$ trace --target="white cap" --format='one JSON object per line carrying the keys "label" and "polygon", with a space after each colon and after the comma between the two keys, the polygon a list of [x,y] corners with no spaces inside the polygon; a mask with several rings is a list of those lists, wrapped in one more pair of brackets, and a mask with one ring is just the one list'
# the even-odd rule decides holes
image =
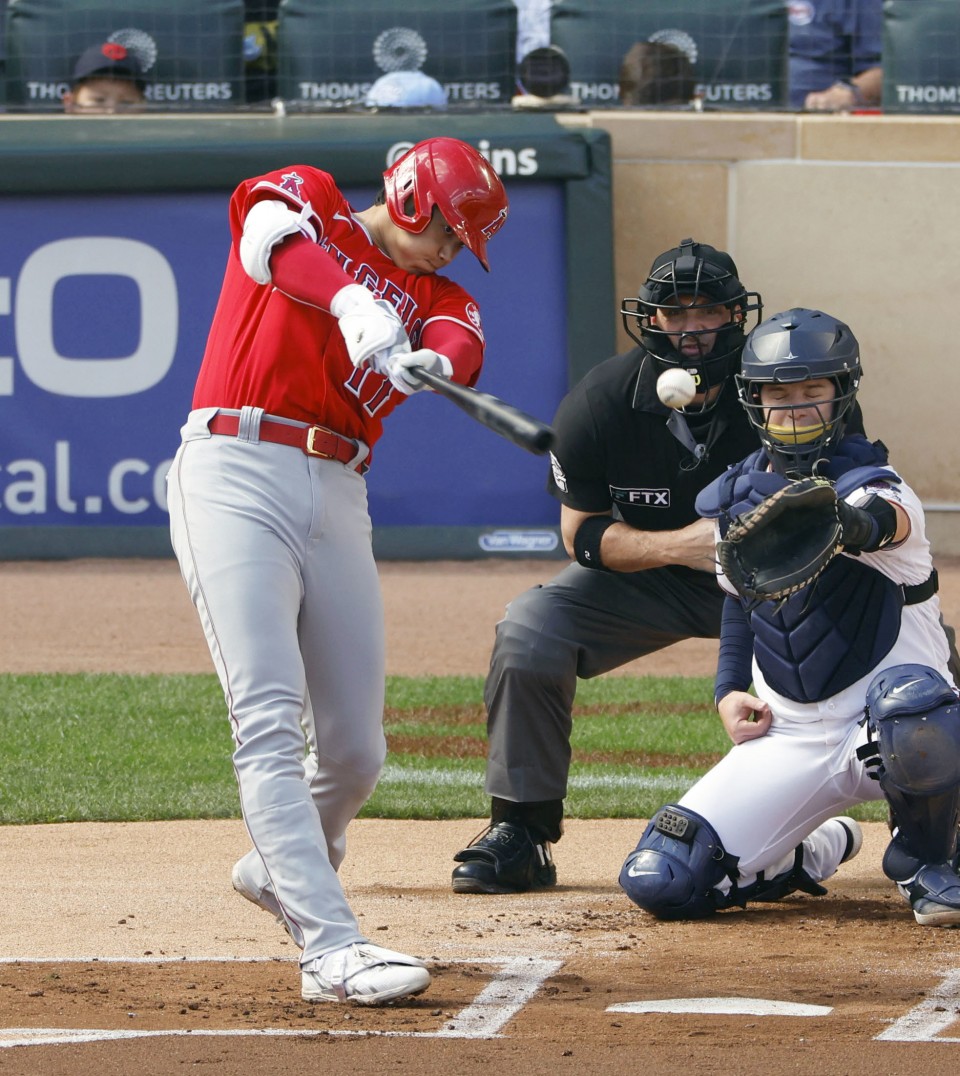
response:
{"label": "white cap", "polygon": [[370,107],[429,107],[440,110],[446,109],[447,103],[445,92],[439,82],[420,71],[394,71],[383,75],[371,86],[364,103]]}

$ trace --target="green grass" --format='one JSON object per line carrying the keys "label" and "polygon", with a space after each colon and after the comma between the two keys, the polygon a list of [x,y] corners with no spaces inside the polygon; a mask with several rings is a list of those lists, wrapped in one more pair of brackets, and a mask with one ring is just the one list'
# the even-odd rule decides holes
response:
{"label": "green grass", "polygon": [[[232,746],[222,693],[215,676],[127,676],[87,675],[0,675],[0,824],[239,817],[239,802],[230,756]],[[569,817],[647,817],[663,803],[678,798],[729,746],[712,704],[711,681],[703,678],[610,677],[584,682],[578,691],[573,738],[574,759],[566,808]],[[420,818],[480,817],[489,809],[482,783],[486,740],[481,678],[391,678],[387,682],[387,735],[391,748],[383,778],[362,814],[369,817]],[[861,819],[884,819],[885,805],[871,803],[853,811]]]}

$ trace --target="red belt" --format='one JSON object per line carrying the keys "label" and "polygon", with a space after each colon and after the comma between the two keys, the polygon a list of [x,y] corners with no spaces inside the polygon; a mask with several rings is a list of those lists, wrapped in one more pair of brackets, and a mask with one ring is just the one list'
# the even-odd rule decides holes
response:
{"label": "red belt", "polygon": [[[358,443],[321,426],[295,426],[262,418],[259,425],[258,438],[262,441],[296,447],[309,456],[335,460],[344,464],[349,464],[356,459],[359,449]],[[237,436],[240,424],[240,416],[218,412],[211,420],[208,427],[211,433],[218,435]],[[363,468],[363,462],[356,462],[352,468],[360,472]]]}

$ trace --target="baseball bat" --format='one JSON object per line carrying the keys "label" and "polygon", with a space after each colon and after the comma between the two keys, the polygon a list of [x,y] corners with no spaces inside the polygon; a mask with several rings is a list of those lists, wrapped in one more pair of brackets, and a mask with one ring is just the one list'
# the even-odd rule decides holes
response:
{"label": "baseball bat", "polygon": [[553,446],[554,437],[552,428],[495,396],[451,381],[419,366],[410,366],[409,373],[452,402],[472,418],[513,443],[534,454],[544,454]]}

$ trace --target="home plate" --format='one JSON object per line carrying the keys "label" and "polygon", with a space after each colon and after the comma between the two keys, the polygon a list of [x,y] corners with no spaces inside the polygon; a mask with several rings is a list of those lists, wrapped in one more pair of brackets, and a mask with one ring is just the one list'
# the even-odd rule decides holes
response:
{"label": "home plate", "polygon": [[677,998],[631,1002],[608,1007],[606,1012],[629,1013],[670,1013],[677,1014],[694,1013],[702,1015],[798,1016],[803,1017],[824,1016],[831,1013],[832,1007],[753,998],[723,997]]}

